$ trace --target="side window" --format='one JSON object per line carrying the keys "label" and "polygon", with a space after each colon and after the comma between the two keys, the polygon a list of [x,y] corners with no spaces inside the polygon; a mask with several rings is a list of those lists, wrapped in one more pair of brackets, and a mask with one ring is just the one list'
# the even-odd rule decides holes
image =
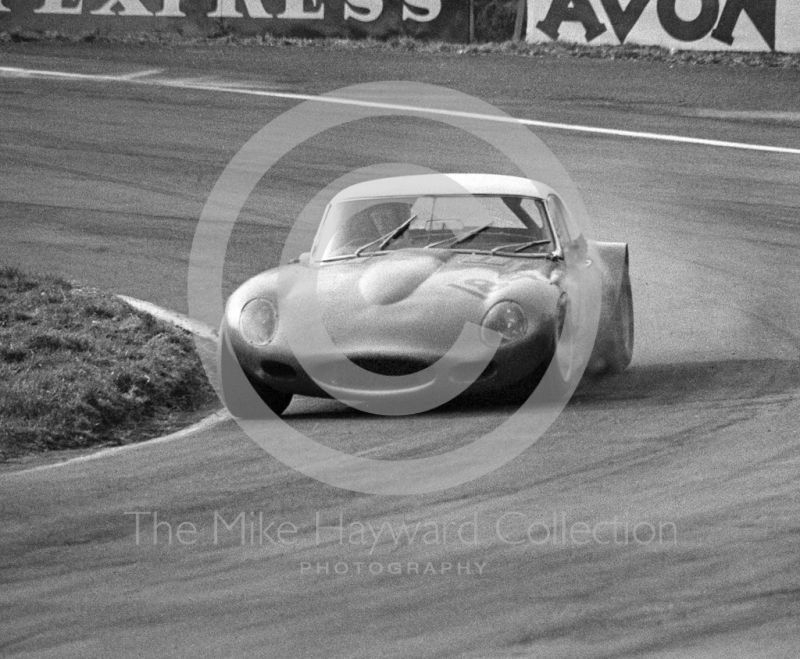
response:
{"label": "side window", "polygon": [[553,194],[548,197],[548,208],[559,235],[563,243],[574,243],[580,236],[582,232],[569,211],[558,196]]}
{"label": "side window", "polygon": [[581,229],[575,221],[575,219],[558,196],[553,194],[547,198],[547,208],[550,212],[550,216],[553,220],[558,236],[561,240],[562,245],[567,245],[575,242],[581,237]]}
{"label": "side window", "polygon": [[566,229],[566,225],[563,211],[564,209],[557,196],[551,194],[547,200],[548,211],[556,233],[563,248],[570,243],[570,237]]}

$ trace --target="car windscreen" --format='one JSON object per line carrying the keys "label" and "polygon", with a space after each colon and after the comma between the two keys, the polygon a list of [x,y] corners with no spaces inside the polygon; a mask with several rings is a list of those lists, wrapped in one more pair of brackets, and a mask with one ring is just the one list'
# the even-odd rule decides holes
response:
{"label": "car windscreen", "polygon": [[349,200],[330,205],[319,229],[312,254],[315,261],[408,248],[436,248],[526,255],[550,252],[553,246],[543,202],[536,198],[508,195],[449,195]]}

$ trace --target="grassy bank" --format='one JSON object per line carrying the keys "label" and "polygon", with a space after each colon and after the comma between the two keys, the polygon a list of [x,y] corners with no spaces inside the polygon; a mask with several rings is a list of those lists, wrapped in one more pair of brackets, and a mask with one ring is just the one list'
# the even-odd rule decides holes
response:
{"label": "grassy bank", "polygon": [[123,444],[157,436],[178,428],[197,418],[198,413],[216,401],[188,334],[136,310],[114,296],[92,289],[78,287],[58,278],[32,276],[9,266],[0,268],[0,461],[36,452]]}

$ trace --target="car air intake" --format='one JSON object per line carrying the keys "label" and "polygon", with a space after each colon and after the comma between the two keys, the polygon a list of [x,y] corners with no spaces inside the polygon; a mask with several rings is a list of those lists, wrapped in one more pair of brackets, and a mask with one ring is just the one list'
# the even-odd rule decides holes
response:
{"label": "car air intake", "polygon": [[278,379],[290,379],[296,377],[297,373],[292,367],[282,362],[270,360],[265,360],[261,362],[261,367],[267,376]]}
{"label": "car air intake", "polygon": [[363,369],[376,374],[388,376],[399,376],[408,375],[419,372],[431,365],[423,360],[403,358],[361,357],[351,358],[352,362]]}

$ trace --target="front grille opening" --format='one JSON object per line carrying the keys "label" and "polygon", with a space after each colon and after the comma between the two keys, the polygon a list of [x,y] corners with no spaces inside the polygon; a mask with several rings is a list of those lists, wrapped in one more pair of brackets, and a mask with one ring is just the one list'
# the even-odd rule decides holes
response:
{"label": "front grille opening", "polygon": [[352,358],[351,361],[361,368],[368,371],[379,375],[392,376],[401,376],[417,373],[427,368],[430,364],[422,360],[402,358]]}
{"label": "front grille opening", "polygon": [[290,379],[296,377],[297,373],[292,367],[282,362],[270,360],[265,360],[261,362],[261,367],[267,376],[278,379]]}

